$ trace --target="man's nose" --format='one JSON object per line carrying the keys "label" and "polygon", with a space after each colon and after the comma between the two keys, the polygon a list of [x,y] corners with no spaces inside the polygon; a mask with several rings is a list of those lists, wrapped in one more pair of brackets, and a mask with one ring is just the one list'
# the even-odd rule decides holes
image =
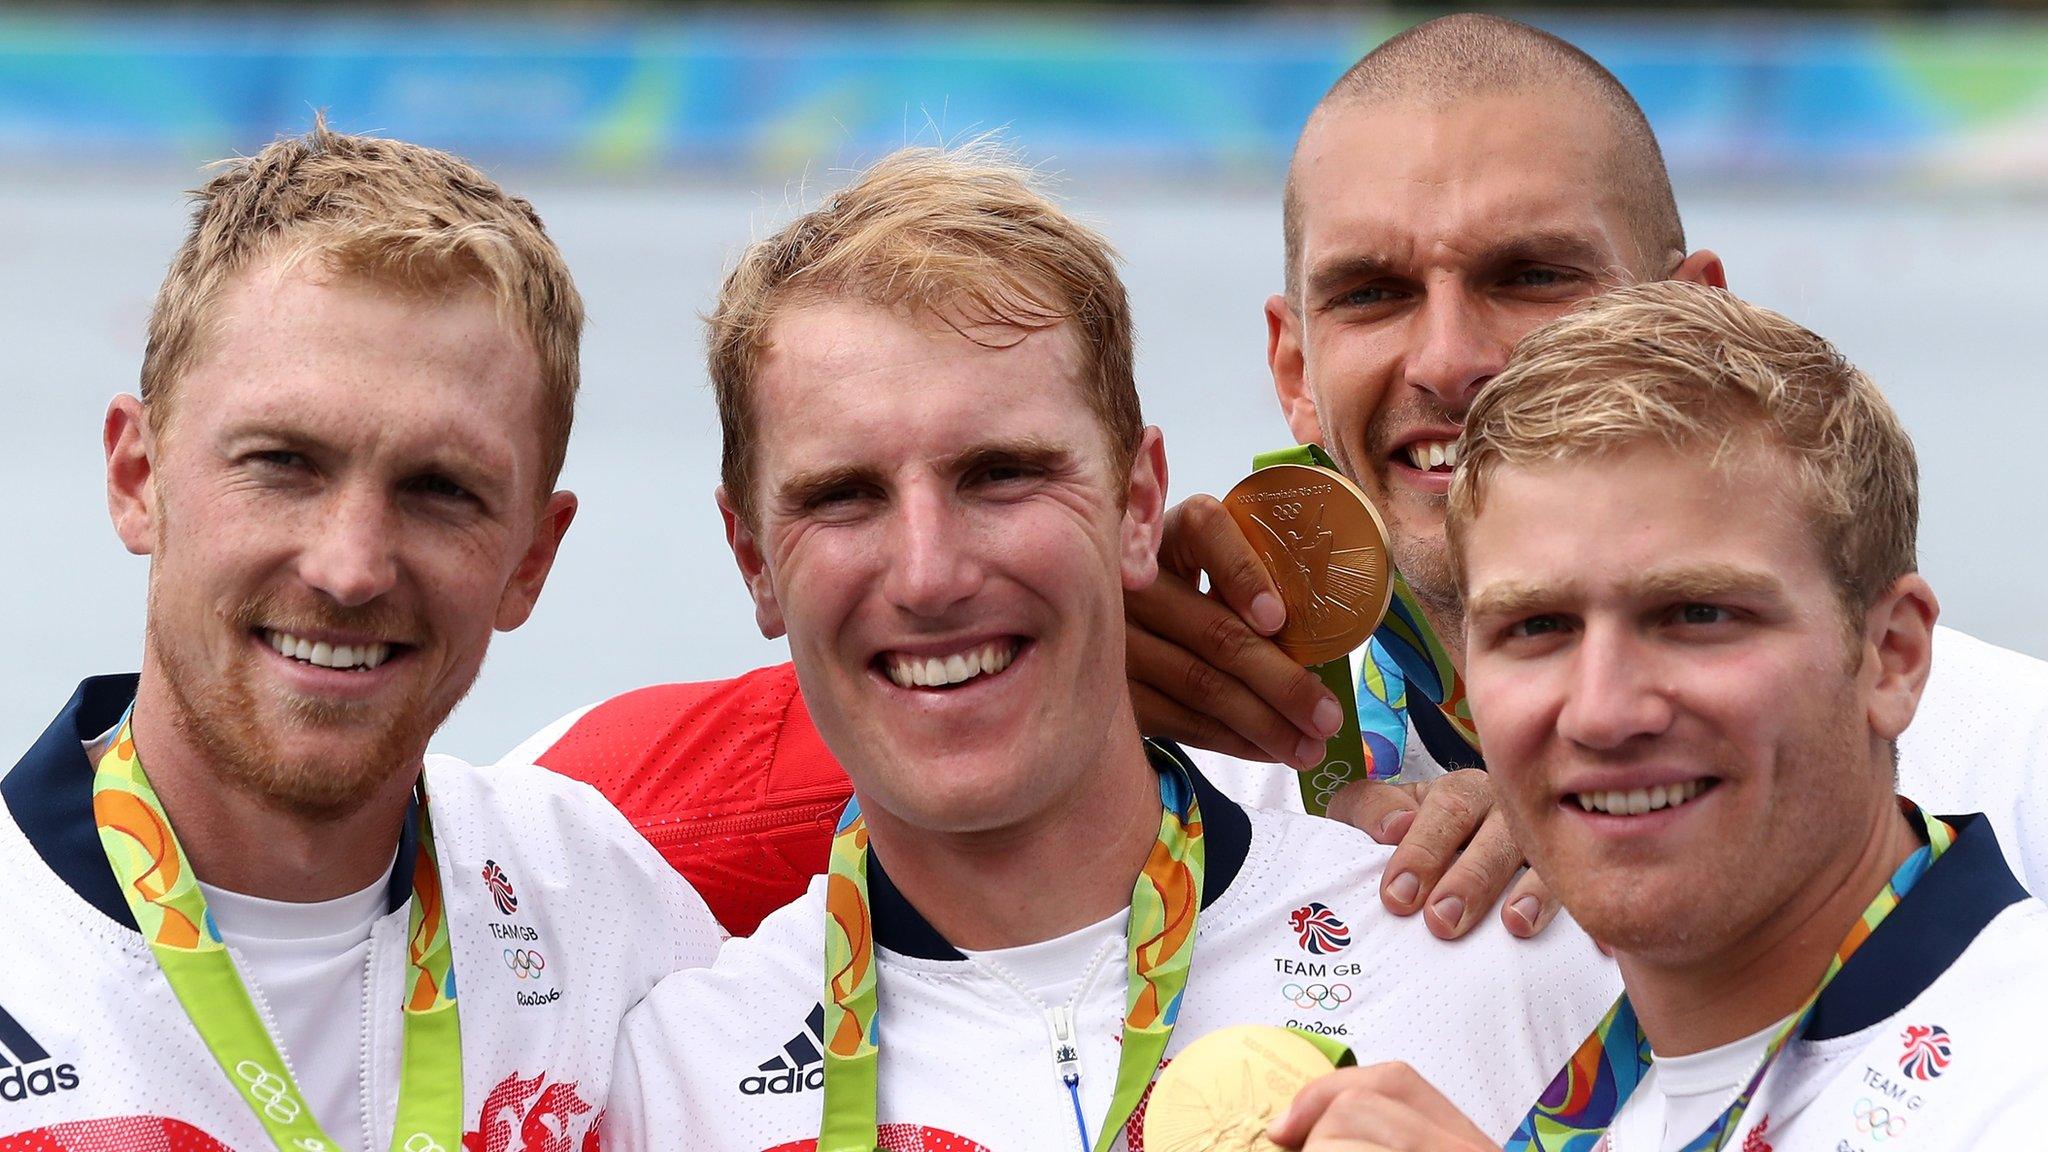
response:
{"label": "man's nose", "polygon": [[918,617],[938,617],[978,592],[984,580],[984,568],[972,545],[977,535],[946,494],[928,488],[903,493],[894,512],[895,530],[890,534],[892,555],[888,557],[884,591],[893,605]]}
{"label": "man's nose", "polygon": [[1463,412],[1481,386],[1502,369],[1513,342],[1502,338],[1485,312],[1483,303],[1459,287],[1435,287],[1426,295],[1416,319],[1408,362],[1408,384],[1432,394],[1440,405],[1453,412]]}
{"label": "man's nose", "polygon": [[1674,709],[1666,691],[1659,686],[1652,661],[1639,642],[1620,627],[1589,626],[1574,655],[1566,696],[1558,716],[1559,736],[1594,751],[1613,751],[1638,738],[1659,735],[1671,724]]}
{"label": "man's nose", "polygon": [[344,607],[358,607],[390,591],[396,580],[396,528],[391,507],[380,494],[349,487],[339,487],[327,500],[299,559],[298,570],[302,581]]}

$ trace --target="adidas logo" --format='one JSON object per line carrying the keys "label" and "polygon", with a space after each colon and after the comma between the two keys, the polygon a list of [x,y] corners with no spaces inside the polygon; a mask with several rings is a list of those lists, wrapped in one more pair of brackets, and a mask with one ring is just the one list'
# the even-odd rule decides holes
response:
{"label": "adidas logo", "polygon": [[78,1088],[79,1081],[74,1064],[66,1062],[50,1066],[51,1056],[4,1008],[0,1008],[0,1068],[0,1099],[12,1103]]}
{"label": "adidas logo", "polygon": [[743,1077],[739,1085],[741,1093],[752,1096],[767,1094],[785,1095],[823,1089],[824,1073],[822,1050],[824,1014],[821,1003],[814,1006],[805,1021],[805,1028],[783,1045],[781,1054],[759,1064],[757,1073]]}

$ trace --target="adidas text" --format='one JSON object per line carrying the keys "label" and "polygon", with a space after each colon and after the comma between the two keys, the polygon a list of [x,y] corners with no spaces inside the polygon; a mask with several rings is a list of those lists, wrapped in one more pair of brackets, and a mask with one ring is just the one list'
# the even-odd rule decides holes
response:
{"label": "adidas text", "polygon": [[755,1074],[744,1077],[740,1083],[741,1093],[752,1096],[767,1094],[787,1095],[808,1091],[822,1090],[824,1082],[824,1069],[822,1064],[816,1064],[807,1069],[786,1069],[770,1074]]}
{"label": "adidas text", "polygon": [[0,1073],[0,1101],[17,1102],[33,1097],[40,1097],[77,1088],[79,1081],[74,1064],[62,1063],[53,1067],[47,1066],[25,1069],[19,1066],[8,1068],[5,1073]]}

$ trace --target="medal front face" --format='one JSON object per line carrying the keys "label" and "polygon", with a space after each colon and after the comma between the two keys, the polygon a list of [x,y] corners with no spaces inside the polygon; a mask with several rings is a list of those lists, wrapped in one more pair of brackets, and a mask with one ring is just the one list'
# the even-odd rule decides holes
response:
{"label": "medal front face", "polygon": [[1330,1058],[1304,1037],[1278,1027],[1245,1025],[1221,1029],[1196,1040],[1172,1060],[1156,1082],[1146,1107],[1143,1136],[1147,1152],[1276,1152],[1277,1146],[1264,1138],[1265,1129],[1284,1112],[1304,1085],[1334,1070]]}
{"label": "medal front face", "polygon": [[1298,661],[1310,667],[1346,655],[1365,642],[1386,614],[1391,596],[1390,563],[1386,530],[1375,508],[1355,484],[1331,469],[1307,465],[1277,464],[1254,471],[1224,496],[1224,506],[1256,550],[1285,603],[1287,620],[1274,642]]}

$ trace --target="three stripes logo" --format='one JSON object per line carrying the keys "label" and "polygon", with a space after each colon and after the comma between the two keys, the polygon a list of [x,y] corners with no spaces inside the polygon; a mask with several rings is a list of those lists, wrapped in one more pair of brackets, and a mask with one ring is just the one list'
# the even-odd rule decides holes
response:
{"label": "three stripes logo", "polygon": [[759,1064],[757,1072],[743,1077],[738,1085],[742,1093],[751,1096],[767,1094],[784,1095],[821,1090],[824,1084],[823,1043],[822,1031],[824,1020],[822,1004],[816,1004],[806,1018],[804,1028],[782,1046],[781,1053]]}
{"label": "three stripes logo", "polygon": [[10,1103],[75,1089],[79,1083],[75,1066],[69,1062],[53,1064],[50,1054],[4,1008],[0,1008],[0,1099]]}

